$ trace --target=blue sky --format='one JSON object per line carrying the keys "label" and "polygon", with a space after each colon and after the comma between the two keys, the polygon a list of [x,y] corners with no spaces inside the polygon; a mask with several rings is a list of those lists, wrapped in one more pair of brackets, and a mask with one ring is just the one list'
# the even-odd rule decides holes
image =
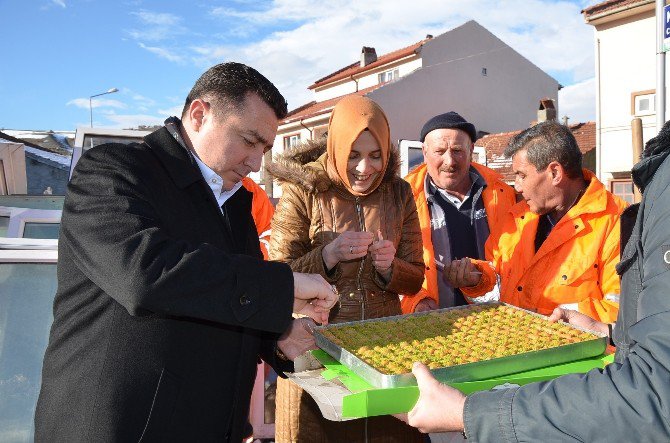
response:
{"label": "blue sky", "polygon": [[580,10],[596,1],[492,0],[360,0],[192,1],[0,0],[0,19],[2,26],[0,85],[0,129],[74,130],[78,126],[89,126],[89,96],[118,87],[119,92],[94,99],[94,126],[126,128],[160,123],[166,116],[179,114],[184,99],[194,81],[208,67],[221,61],[240,61],[256,67],[280,88],[292,109],[313,99],[307,88],[315,80],[357,60],[362,46],[375,46],[379,55],[419,41],[427,34],[438,35],[473,18],[565,86],[559,96],[559,116],[568,115],[571,122],[594,119],[594,92],[593,28],[585,24]]}

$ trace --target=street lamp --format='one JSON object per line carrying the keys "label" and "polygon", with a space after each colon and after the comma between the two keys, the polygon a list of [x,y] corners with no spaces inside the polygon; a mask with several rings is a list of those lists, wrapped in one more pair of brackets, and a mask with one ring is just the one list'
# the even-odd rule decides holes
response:
{"label": "street lamp", "polygon": [[90,124],[91,128],[93,127],[93,123],[92,102],[92,98],[112,93],[118,92],[118,88],[112,88],[107,91],[102,93],[93,95],[89,97],[90,118]]}

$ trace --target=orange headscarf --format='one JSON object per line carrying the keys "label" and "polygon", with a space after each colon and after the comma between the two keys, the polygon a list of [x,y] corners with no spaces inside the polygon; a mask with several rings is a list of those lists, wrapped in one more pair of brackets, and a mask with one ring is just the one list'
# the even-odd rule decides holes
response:
{"label": "orange headscarf", "polygon": [[[391,148],[390,141],[390,130],[387,118],[382,109],[373,101],[366,97],[355,95],[343,98],[339,101],[333,110],[329,121],[327,142],[328,172],[332,179],[338,179],[351,194],[358,196],[367,195],[375,190],[381,182],[387,167]],[[363,193],[357,192],[352,189],[347,174],[347,165],[352,146],[361,133],[367,129],[371,133],[378,143],[381,149],[382,169],[371,186]]]}

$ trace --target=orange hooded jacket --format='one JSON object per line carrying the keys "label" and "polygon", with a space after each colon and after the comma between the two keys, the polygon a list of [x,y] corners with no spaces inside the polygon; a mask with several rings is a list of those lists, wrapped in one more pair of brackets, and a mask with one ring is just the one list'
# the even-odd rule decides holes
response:
{"label": "orange hooded jacket", "polygon": [[597,320],[608,323],[615,322],[618,312],[619,278],[614,267],[619,262],[620,232],[619,216],[628,204],[607,191],[604,186],[591,172],[584,170],[584,177],[589,184],[580,200],[560,219],[538,251],[535,251],[535,238],[540,216],[531,212],[526,201],[518,202],[504,217],[498,231],[492,233],[486,245],[486,257],[492,262],[474,261],[477,268],[482,271],[482,277],[478,286],[461,288],[462,292],[470,297],[484,294],[493,288],[498,275],[501,279],[501,301],[547,315],[559,306],[577,310]]}
{"label": "orange hooded jacket", "polygon": [[[403,313],[412,313],[419,302],[429,297],[439,304],[439,295],[437,277],[437,270],[434,262],[435,256],[432,241],[431,221],[430,212],[425,192],[425,183],[427,172],[427,164],[422,164],[404,178],[411,186],[416,204],[420,224],[423,247],[423,258],[425,266],[425,275],[421,290],[413,295],[403,295],[401,305]],[[501,218],[516,202],[514,190],[508,185],[503,182],[500,175],[494,171],[482,165],[472,162],[471,164],[481,175],[487,184],[482,194],[482,198],[487,217],[489,228],[492,234],[495,226],[499,224]]]}
{"label": "orange hooded jacket", "polygon": [[249,177],[242,178],[242,184],[246,190],[252,193],[252,216],[256,225],[260,243],[261,250],[265,260],[268,260],[268,256],[269,242],[271,234],[271,222],[275,210],[266,192],[256,183]]}

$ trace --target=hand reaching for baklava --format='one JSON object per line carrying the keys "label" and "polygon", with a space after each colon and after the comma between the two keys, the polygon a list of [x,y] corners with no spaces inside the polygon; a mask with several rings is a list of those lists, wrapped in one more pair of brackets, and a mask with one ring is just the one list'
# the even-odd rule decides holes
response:
{"label": "hand reaching for baklava", "polygon": [[469,258],[464,258],[459,260],[454,260],[449,263],[445,264],[443,272],[450,285],[456,288],[475,286],[479,284],[482,276],[481,271],[479,271]]}
{"label": "hand reaching for baklava", "polygon": [[309,318],[299,318],[293,320],[288,328],[278,340],[277,345],[279,349],[289,360],[293,360],[308,350],[317,349],[313,331],[315,324],[313,320]]}

